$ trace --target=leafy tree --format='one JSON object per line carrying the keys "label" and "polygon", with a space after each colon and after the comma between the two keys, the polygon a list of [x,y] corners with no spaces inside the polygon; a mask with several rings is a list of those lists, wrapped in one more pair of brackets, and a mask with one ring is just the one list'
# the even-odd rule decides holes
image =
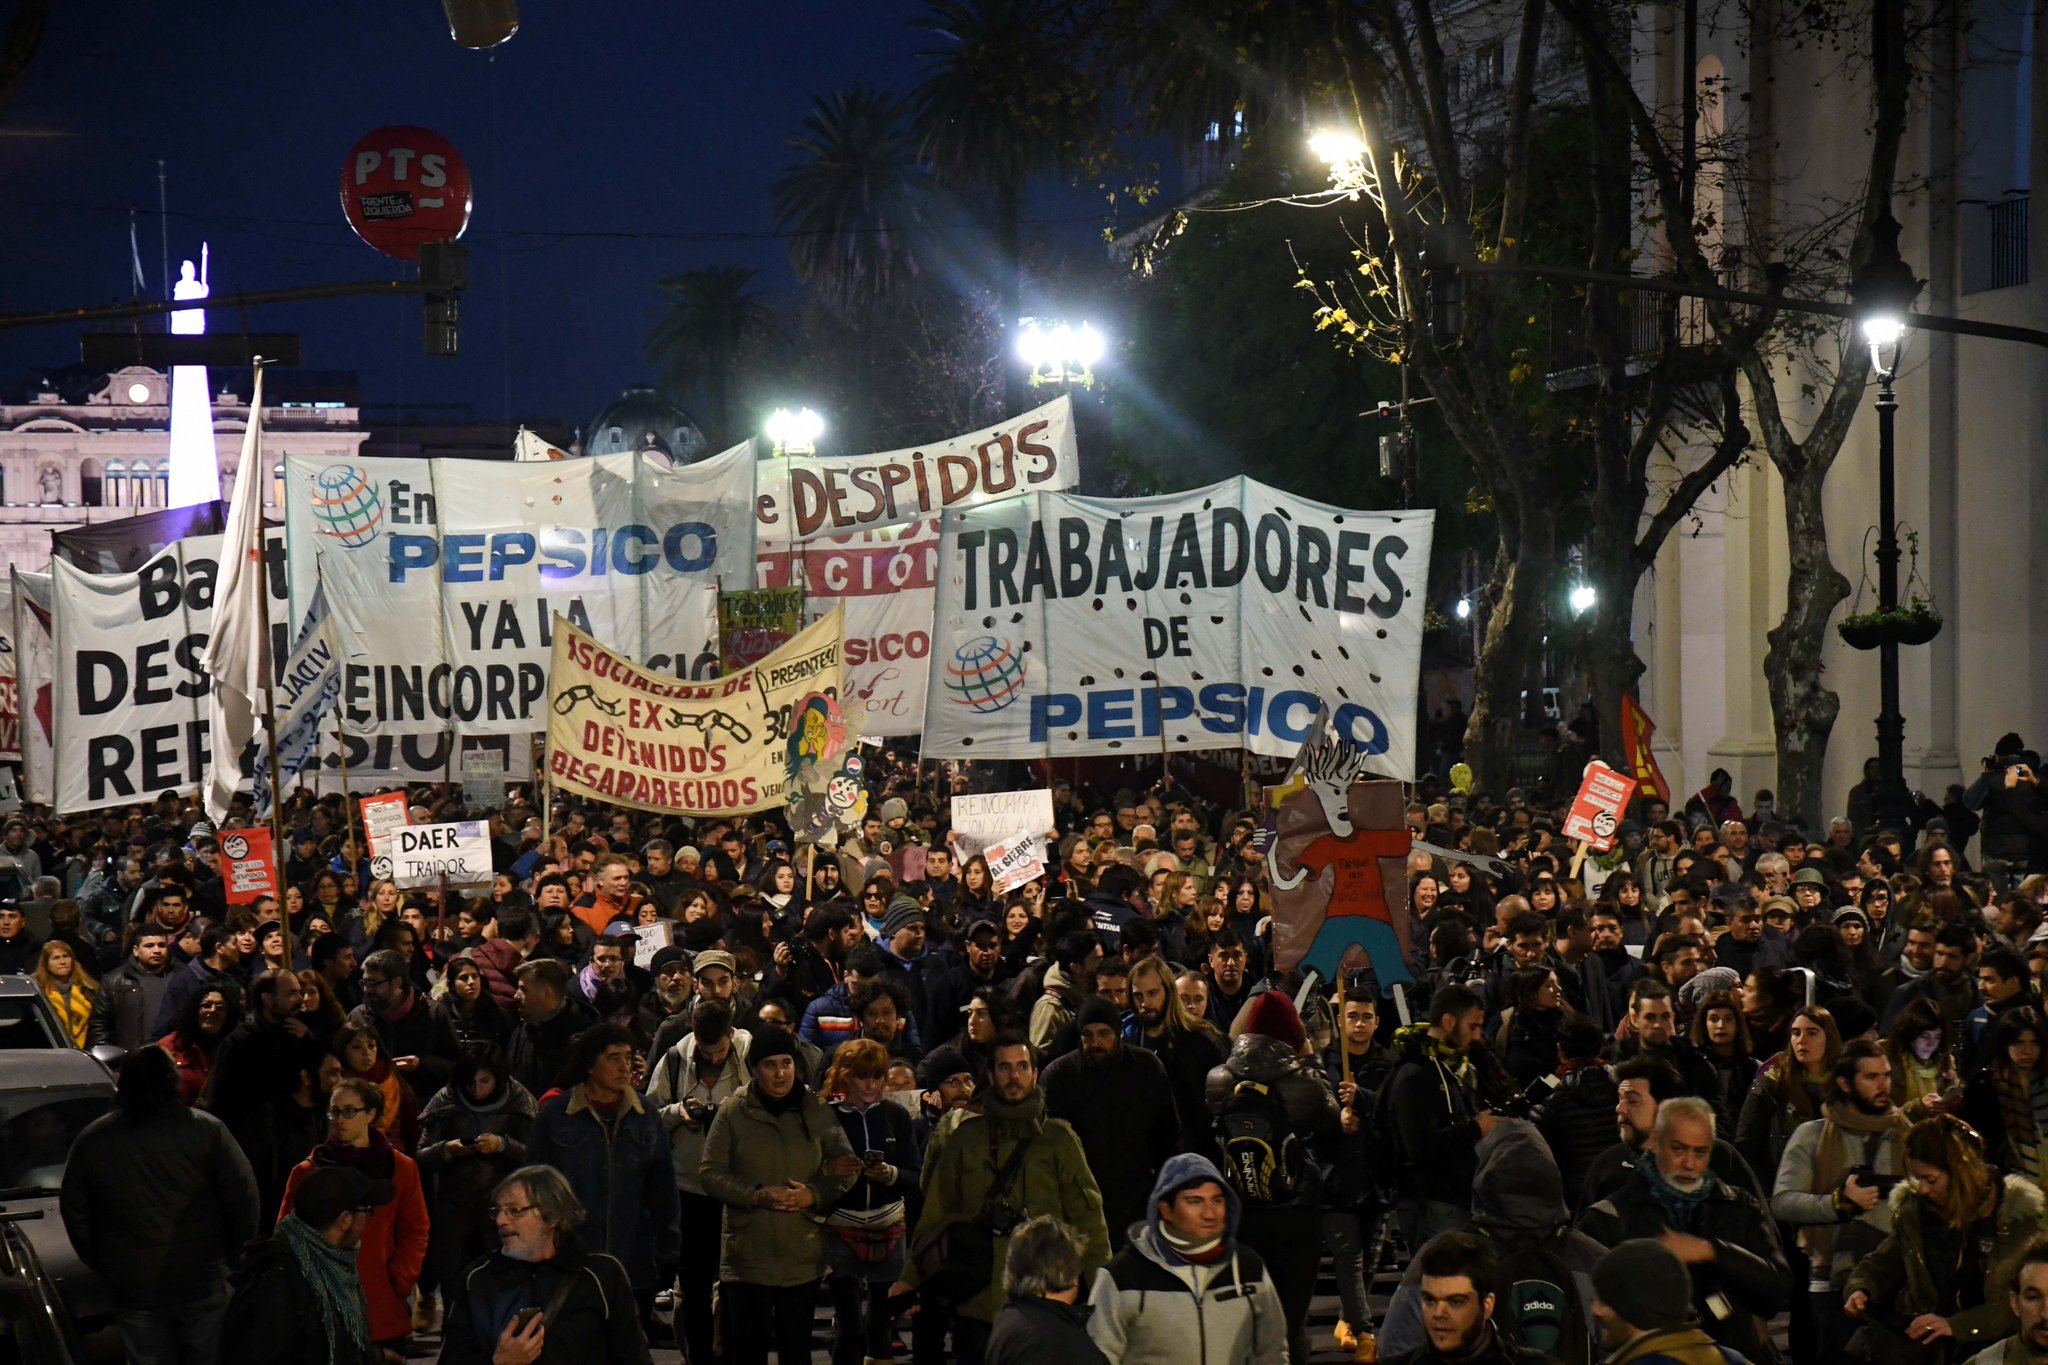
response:
{"label": "leafy tree", "polygon": [[[1021,297],[1020,223],[1022,195],[1030,176],[1043,172],[1067,173],[1078,163],[1099,122],[1099,100],[1074,59],[1082,38],[1071,22],[1073,7],[1048,0],[933,0],[917,26],[937,36],[941,45],[924,53],[929,62],[912,98],[918,152],[942,182],[958,191],[981,190],[992,198],[996,241],[996,303],[1004,332],[1016,323]],[[1012,367],[1005,384],[1005,407],[1013,413],[1024,406],[1023,376]]]}
{"label": "leafy tree", "polygon": [[736,266],[711,266],[667,277],[658,282],[663,309],[646,342],[647,355],[674,394],[694,401],[705,426],[715,434],[714,445],[731,439],[736,429],[732,401],[735,370],[750,350],[771,345],[780,338],[777,314],[764,295],[752,288],[759,272]]}
{"label": "leafy tree", "polygon": [[917,163],[905,127],[905,109],[897,96],[856,87],[818,99],[790,144],[799,158],[771,187],[771,200],[778,227],[791,234],[790,259],[798,278],[827,301],[845,310],[867,307],[917,277],[924,267],[932,207],[929,180]]}

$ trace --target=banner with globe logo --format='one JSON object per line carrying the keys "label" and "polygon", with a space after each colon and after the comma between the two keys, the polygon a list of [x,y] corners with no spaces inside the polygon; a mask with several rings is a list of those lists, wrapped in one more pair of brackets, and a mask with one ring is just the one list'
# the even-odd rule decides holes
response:
{"label": "banner with globe logo", "polygon": [[719,587],[751,588],[755,571],[755,454],[749,443],[689,466],[671,467],[632,453],[568,461],[520,463],[468,460],[335,460],[330,456],[285,457],[287,556],[294,621],[302,619],[318,585],[325,584],[342,672],[338,703],[345,730],[356,736],[525,735],[546,729],[546,682],[557,612],[608,646],[672,678],[718,674],[716,605]]}
{"label": "banner with globe logo", "polygon": [[349,464],[336,464],[321,469],[313,476],[312,515],[320,533],[351,549],[367,546],[374,539],[382,517],[382,498],[379,486],[365,467]]}
{"label": "banner with globe logo", "polygon": [[943,519],[923,734],[926,757],[1017,759],[1242,747],[1260,755],[1292,756],[1321,708],[1380,776],[1413,778],[1424,596],[1434,521],[1430,511],[1372,512],[1334,508],[1240,478],[1177,494],[1124,501],[1045,492],[948,512]]}

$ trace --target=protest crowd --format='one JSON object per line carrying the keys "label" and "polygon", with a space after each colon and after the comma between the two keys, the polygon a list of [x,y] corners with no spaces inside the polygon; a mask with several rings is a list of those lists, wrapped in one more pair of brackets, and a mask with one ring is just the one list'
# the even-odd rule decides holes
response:
{"label": "protest crowd", "polygon": [[[131,1361],[359,1363],[401,1357],[437,1328],[444,1362],[643,1361],[671,1339],[693,1365],[810,1361],[816,1306],[830,1302],[832,1365],[1111,1361],[1273,1365],[1317,1351],[1363,1362],[2048,1360],[2048,1038],[2039,985],[2048,963],[2048,814],[2017,736],[1978,783],[1907,834],[1847,816],[1810,831],[1715,781],[1675,809],[1640,804],[1609,856],[1580,857],[1559,835],[1573,748],[1567,731],[1557,780],[1490,795],[1424,776],[1405,810],[1414,952],[1398,1000],[1369,965],[1334,984],[1274,969],[1265,814],[1184,786],[1191,764],[1125,770],[1116,788],[1056,779],[1044,874],[998,895],[983,856],[957,857],[948,797],[1044,780],[1003,765],[940,765],[877,749],[859,833],[798,863],[779,815],[697,821],[558,800],[548,828],[519,787],[487,819],[497,877],[486,896],[400,890],[372,877],[340,795],[290,797],[283,900],[227,909],[217,830],[177,797],[99,818],[14,817],[0,847],[24,894],[0,906],[0,971],[30,975],[78,1046],[121,1049],[116,1107],[78,1136],[62,1181],[61,1215],[81,1257],[108,1282]],[[1310,1340],[1306,1308],[1324,1272],[1343,1306],[1333,1339]],[[448,818],[461,792],[420,787],[414,821]],[[1367,1294],[1383,1266],[1400,1279],[1382,1314]]]}

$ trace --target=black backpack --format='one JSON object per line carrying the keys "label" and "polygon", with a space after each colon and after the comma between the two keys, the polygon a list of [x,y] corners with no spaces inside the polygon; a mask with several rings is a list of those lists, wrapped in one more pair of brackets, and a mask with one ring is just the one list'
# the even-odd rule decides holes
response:
{"label": "black backpack", "polygon": [[1486,1234],[1496,1253],[1495,1281],[1497,1301],[1493,1319],[1501,1334],[1516,1343],[1568,1365],[1587,1365],[1593,1358],[1593,1338],[1576,1285],[1561,1256],[1568,1229],[1560,1228],[1554,1232],[1511,1235]]}
{"label": "black backpack", "polygon": [[1238,1080],[1216,1121],[1217,1136],[1224,1158],[1223,1167],[1227,1180],[1243,1200],[1273,1204],[1291,1199],[1300,1187],[1306,1146],[1292,1130],[1282,1099],[1276,1088],[1250,1080]]}

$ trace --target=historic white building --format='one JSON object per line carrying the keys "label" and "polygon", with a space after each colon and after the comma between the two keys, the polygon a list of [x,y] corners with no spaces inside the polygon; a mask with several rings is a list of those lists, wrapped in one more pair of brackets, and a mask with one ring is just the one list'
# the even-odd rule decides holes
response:
{"label": "historic white building", "polygon": [[[2048,577],[2048,464],[2042,459],[2048,415],[2048,348],[1909,330],[1898,370],[1896,454],[1898,517],[1919,539],[1919,572],[1946,625],[1931,645],[1901,650],[1906,780],[1938,802],[1947,783],[1972,781],[1999,734],[2015,729],[2034,747],[2048,746],[2048,626],[2034,592]],[[1926,285],[1916,311],[2048,330],[2048,287],[2031,277],[2030,185],[2041,153],[2043,61],[2028,0],[1971,0],[1940,17],[1914,50],[1930,78],[1915,87],[1892,209],[1906,228],[1900,251]],[[1787,569],[1782,482],[1762,459],[1739,471],[1704,511],[1698,534],[1673,535],[1636,601],[1636,643],[1649,668],[1642,690],[1672,787],[1698,788],[1714,766],[1730,770],[1745,806],[1756,788],[1776,785],[1773,727],[1763,673],[1767,634],[1784,612]],[[1817,204],[1860,196],[1868,160],[1870,99],[1857,60],[1812,50],[1748,53],[1727,33],[1701,31],[1698,79],[1727,78],[1723,107],[1752,150],[1751,240],[1768,240]],[[1855,586],[1876,574],[1866,541],[1878,518],[1876,380],[1824,487],[1830,556],[1853,590],[1834,620],[1856,609]],[[1824,680],[1842,699],[1826,762],[1826,813],[1837,814],[1876,746],[1878,654],[1851,649],[1830,631]],[[1669,93],[1685,79],[1674,25],[1637,66],[1643,86]],[[1800,436],[1817,405],[1786,366],[1779,390]],[[1741,231],[1741,206],[1731,205],[1731,238]],[[1861,611],[1874,608],[1875,589],[1864,587]]]}
{"label": "historic white building", "polygon": [[[48,565],[51,532],[128,516],[165,506],[169,480],[169,377],[159,370],[131,366],[114,372],[75,403],[47,385],[26,404],[0,404],[0,561],[33,571]],[[265,505],[274,508],[280,495],[283,457],[288,454],[351,459],[369,436],[353,403],[281,401],[266,405],[263,416],[265,457],[271,466],[265,485]],[[248,396],[221,384],[212,407],[223,498],[230,498],[249,417]]]}

